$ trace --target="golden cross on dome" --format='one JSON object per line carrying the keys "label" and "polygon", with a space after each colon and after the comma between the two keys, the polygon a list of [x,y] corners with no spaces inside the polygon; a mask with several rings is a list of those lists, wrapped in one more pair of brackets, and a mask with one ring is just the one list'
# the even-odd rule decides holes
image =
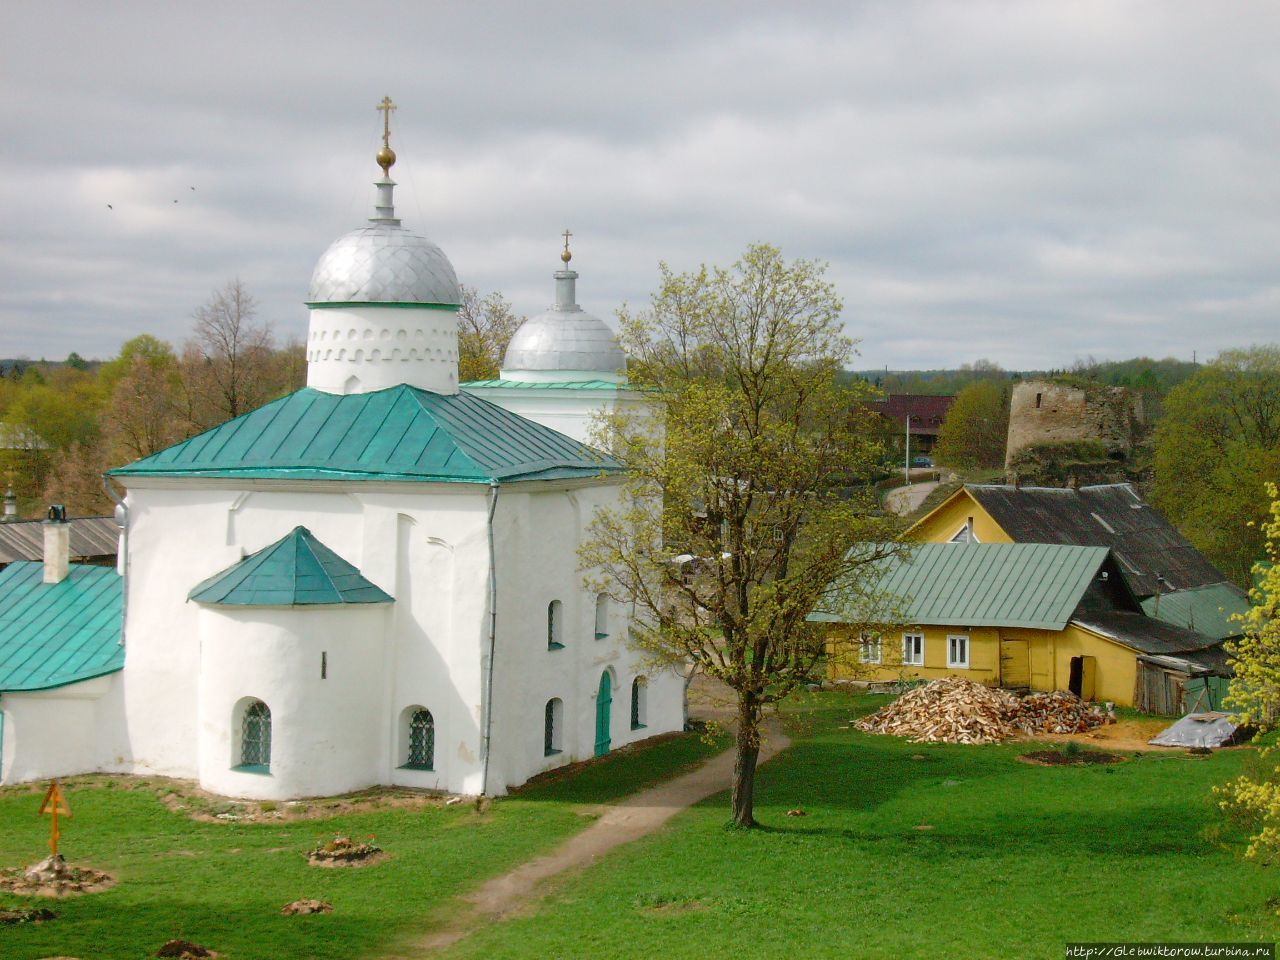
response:
{"label": "golden cross on dome", "polygon": [[573,234],[567,229],[563,232],[564,242],[564,249],[561,255],[562,261],[567,264],[571,261],[572,255],[569,249],[569,241]]}
{"label": "golden cross on dome", "polygon": [[381,102],[375,109],[384,114],[384,129],[383,136],[384,146],[389,146],[389,123],[390,113],[397,108],[391,100],[389,96],[384,96]]}

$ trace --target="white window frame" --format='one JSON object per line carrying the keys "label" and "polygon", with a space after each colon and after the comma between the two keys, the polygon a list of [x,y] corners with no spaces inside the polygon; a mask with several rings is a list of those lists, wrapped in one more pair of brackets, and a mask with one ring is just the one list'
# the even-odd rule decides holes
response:
{"label": "white window frame", "polygon": [[[925,649],[925,638],[923,632],[903,632],[902,637],[902,665],[924,667]],[[919,640],[919,654],[918,659],[913,656],[909,648],[909,643],[914,640]]]}
{"label": "white window frame", "polygon": [[[947,634],[947,668],[970,669],[970,636],[963,634]],[[964,652],[964,657],[962,661],[956,659],[953,655],[955,648],[954,641],[963,640]]]}
{"label": "white window frame", "polygon": [[[882,635],[875,633],[865,632],[860,634],[859,641],[859,659],[862,664],[877,665],[882,664]],[[874,648],[874,656],[869,655]]]}

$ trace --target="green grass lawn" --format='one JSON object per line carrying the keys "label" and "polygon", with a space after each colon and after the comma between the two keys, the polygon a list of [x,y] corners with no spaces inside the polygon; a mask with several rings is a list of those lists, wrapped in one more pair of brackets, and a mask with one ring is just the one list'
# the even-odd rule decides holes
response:
{"label": "green grass lawn", "polygon": [[[765,827],[751,832],[729,831],[724,794],[678,816],[664,832],[613,853],[586,872],[559,880],[546,901],[519,918],[486,926],[442,955],[448,958],[727,958],[1058,957],[1069,940],[1276,940],[1280,925],[1268,901],[1280,895],[1280,878],[1239,858],[1240,845],[1208,799],[1209,788],[1235,774],[1250,754],[1233,750],[1197,760],[1178,754],[1147,755],[1110,767],[1044,768],[1016,762],[1026,745],[979,747],[916,745],[846,729],[850,716],[882,704],[886,698],[820,693],[791,707],[794,746],[760,770],[757,814]],[[165,939],[181,936],[218,950],[229,960],[374,957],[453,918],[453,898],[586,826],[587,805],[610,801],[673,773],[712,751],[694,737],[618,754],[554,780],[544,780],[478,814],[469,806],[420,810],[376,810],[329,819],[257,824],[197,823],[162,807],[153,789],[72,785],[74,813],[63,842],[70,859],[113,871],[122,882],[111,891],[53,903],[60,919],[38,927],[0,927],[0,957],[11,960],[67,955],[85,959],[150,957]],[[39,796],[22,788],[0,789],[0,866],[25,864],[41,856],[48,825],[33,813]],[[304,865],[304,850],[338,832],[375,837],[394,859],[361,870],[320,870]],[[325,898],[336,906],[332,915],[279,917],[282,904],[301,897]],[[0,908],[32,903],[0,895]]]}
{"label": "green grass lawn", "polygon": [[[323,819],[248,824],[196,822],[161,805],[154,787],[129,778],[68,780],[73,819],[64,824],[62,848],[69,861],[108,870],[119,878],[118,886],[100,893],[55,901],[0,894],[0,908],[51,906],[59,919],[40,925],[0,926],[0,958],[18,960],[64,955],[95,960],[153,957],[161,943],[178,936],[217,950],[229,960],[346,960],[376,954],[401,938],[434,928],[449,916],[454,896],[546,849],[585,826],[591,805],[613,800],[660,780],[716,751],[695,736],[683,736],[638,749],[620,751],[565,778],[535,784],[478,815],[470,804],[422,809],[381,809]],[[47,854],[48,819],[35,815],[43,786],[0,788],[0,868],[27,865]],[[340,832],[361,840],[371,835],[393,858],[361,869],[317,869],[305,864],[304,852]],[[280,907],[298,898],[320,898],[334,903],[333,914],[280,917]]]}
{"label": "green grass lawn", "polygon": [[[756,813],[766,828],[749,832],[726,831],[726,797],[719,796],[680,816],[669,830],[616,853],[583,875],[562,882],[535,914],[485,928],[444,955],[450,959],[511,957],[712,958],[1060,958],[1065,942],[1080,940],[1277,940],[1280,925],[1268,901],[1280,894],[1280,877],[1238,859],[1239,846],[1208,798],[1210,787],[1238,772],[1247,755],[1235,750],[1195,760],[1180,754],[1148,754],[1114,767],[1046,768],[1017,762],[1026,745],[971,747],[913,744],[843,729],[852,711],[848,696],[823,694],[800,708],[806,728],[791,749],[761,769]],[[860,697],[857,709],[862,713],[885,699]],[[806,810],[806,817],[786,817],[794,807]]]}

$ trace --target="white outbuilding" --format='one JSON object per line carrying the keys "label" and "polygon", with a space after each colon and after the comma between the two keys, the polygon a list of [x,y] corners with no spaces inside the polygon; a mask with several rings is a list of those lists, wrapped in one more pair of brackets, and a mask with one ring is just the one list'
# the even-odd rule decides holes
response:
{"label": "white outbuilding", "polygon": [[[437,244],[404,228],[393,212],[392,152],[384,144],[375,217],[331,244],[316,266],[309,293],[308,387],[109,474],[127,490],[123,544],[123,667],[93,681],[93,748],[61,754],[53,737],[30,738],[21,717],[6,717],[0,755],[0,781],[99,770],[186,777],[221,795],[268,799],[337,794],[381,783],[469,794],[500,794],[545,770],[682,727],[684,683],[675,669],[651,667],[628,643],[632,610],[587,590],[576,556],[595,511],[621,499],[621,466],[555,417],[525,416],[487,389],[459,390],[456,317],[461,293],[451,264]],[[610,403],[623,393],[624,357],[604,325],[574,304],[573,272],[557,273],[559,319],[599,340],[580,373],[611,388],[575,393],[582,424],[590,417],[583,399]],[[507,360],[533,357],[534,330]],[[537,368],[503,370],[531,378]]]}

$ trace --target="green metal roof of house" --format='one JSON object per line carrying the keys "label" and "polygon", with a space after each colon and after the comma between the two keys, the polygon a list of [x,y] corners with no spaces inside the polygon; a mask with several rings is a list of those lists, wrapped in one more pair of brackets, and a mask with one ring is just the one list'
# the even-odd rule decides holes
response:
{"label": "green metal roof of house", "polygon": [[1149,616],[1174,625],[1187,628],[1214,640],[1219,640],[1243,634],[1243,625],[1229,619],[1232,614],[1246,614],[1251,607],[1243,592],[1228,581],[1149,597],[1141,601],[1142,610]]}
{"label": "green metal roof of house", "polygon": [[0,570],[0,693],[49,689],[119,671],[124,665],[124,648],[120,645],[123,602],[122,580],[113,567],[72,565],[66,578],[58,584],[43,584],[43,563],[35,561],[17,561]]}
{"label": "green metal roof of house", "polygon": [[341,396],[305,388],[134,463],[109,472],[127,481],[128,477],[195,477],[265,479],[430,481],[483,483],[539,479],[588,478],[622,470],[619,462],[575,440],[468,393],[444,395],[404,385],[368,393]]}
{"label": "green metal roof of house", "polygon": [[232,566],[197,585],[190,593],[188,599],[216,605],[266,606],[293,606],[382,603],[392,602],[393,598],[361,575],[358,569],[323,544],[306,527],[298,526],[283,538],[245,557]]}
{"label": "green metal roof of house", "polygon": [[[911,625],[995,626],[1059,630],[1064,628],[1108,554],[1109,548],[1047,544],[966,544],[930,543],[913,545],[909,557],[879,560],[882,571],[873,593],[889,598],[893,621]],[[841,622],[849,618],[839,597],[835,596],[807,618],[812,621]],[[877,620],[873,612],[858,611],[857,619]]]}
{"label": "green metal roof of house", "polygon": [[633,389],[626,384],[603,380],[531,382],[506,379],[493,379],[463,382],[460,386],[464,389],[483,389],[492,388],[534,390],[558,389],[563,390],[622,390]]}

